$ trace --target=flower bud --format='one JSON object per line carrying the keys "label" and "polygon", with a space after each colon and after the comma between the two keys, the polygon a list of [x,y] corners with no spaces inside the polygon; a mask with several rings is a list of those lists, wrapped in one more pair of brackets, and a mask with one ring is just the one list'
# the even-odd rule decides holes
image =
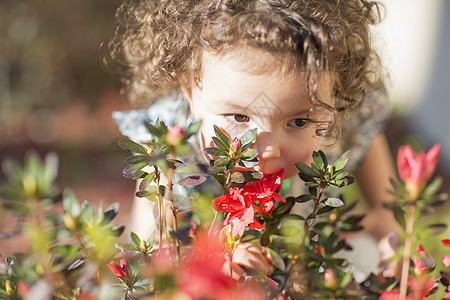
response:
{"label": "flower bud", "polygon": [[70,213],[66,212],[63,216],[64,225],[70,230],[72,230],[76,229],[77,225],[77,221]]}
{"label": "flower bud", "polygon": [[237,150],[241,148],[242,144],[241,140],[237,138],[234,138],[234,139],[230,146],[229,150],[229,154],[231,158],[235,158]]}
{"label": "flower bud", "polygon": [[425,187],[427,182],[433,174],[436,168],[438,162],[441,145],[436,144],[426,153],[422,151],[416,154],[409,145],[401,147],[399,150],[397,158],[397,165],[400,177],[404,181],[407,194],[410,199],[417,199]]}
{"label": "flower bud", "polygon": [[324,277],[325,286],[330,290],[335,291],[339,286],[334,273],[332,269],[328,268],[325,272]]}
{"label": "flower bud", "polygon": [[7,294],[9,295],[13,295],[15,294],[15,290],[13,288],[10,280],[7,280],[5,283],[5,289]]}
{"label": "flower bud", "polygon": [[148,251],[148,246],[145,240],[143,240],[141,241],[140,250],[141,252],[146,253],[147,249]]}
{"label": "flower bud", "polygon": [[166,136],[166,143],[169,145],[175,146],[179,145],[182,141],[184,137],[184,129],[181,127],[177,125],[174,125],[168,132]]}

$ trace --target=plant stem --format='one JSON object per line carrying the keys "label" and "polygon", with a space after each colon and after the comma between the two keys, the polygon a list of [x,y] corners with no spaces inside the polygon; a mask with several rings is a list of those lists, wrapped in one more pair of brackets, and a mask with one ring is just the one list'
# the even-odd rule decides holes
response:
{"label": "plant stem", "polygon": [[406,227],[406,234],[404,252],[402,264],[401,278],[400,287],[400,295],[399,299],[405,299],[407,292],[407,286],[409,274],[409,269],[410,261],[412,246],[412,238],[414,230],[415,220],[416,202],[412,201],[409,205],[408,210],[408,215]]}
{"label": "plant stem", "polygon": [[[307,234],[312,226],[306,222],[305,223],[305,230],[300,244],[296,252],[291,261],[291,263],[287,272],[286,280],[283,283],[281,290],[283,290],[287,282],[287,280],[290,276],[292,272],[293,268],[296,264],[305,243]],[[318,206],[320,202],[324,192],[326,188],[326,185],[325,187],[321,187],[321,189],[316,199],[315,198],[314,208],[312,214],[316,214]]]}
{"label": "plant stem", "polygon": [[[227,175],[227,178],[225,183],[223,187],[224,188],[223,193],[224,196],[228,191],[228,186],[231,179],[231,173],[230,171]],[[213,229],[218,216],[218,211],[215,211],[215,214],[212,222],[208,231],[208,235],[209,233],[210,235]]]}
{"label": "plant stem", "polygon": [[164,207],[164,200],[161,196],[160,192],[159,191],[160,181],[160,177],[161,173],[160,173],[157,165],[154,165],[155,171],[156,183],[157,189],[156,191],[158,199],[159,212],[158,216],[159,228],[159,248],[161,249],[163,241],[163,228],[164,230],[163,222],[163,218],[165,218]]}
{"label": "plant stem", "polygon": [[[172,178],[174,173],[174,169],[169,167],[168,172],[168,190],[167,197],[171,205],[171,209],[173,218],[173,226],[174,232],[177,232],[178,230],[177,213],[176,208],[174,204],[173,197],[173,180]],[[177,255],[179,258],[180,254],[180,243],[177,237],[175,237],[174,240],[177,251]],[[176,153],[172,152],[172,156],[175,160],[175,154]]]}

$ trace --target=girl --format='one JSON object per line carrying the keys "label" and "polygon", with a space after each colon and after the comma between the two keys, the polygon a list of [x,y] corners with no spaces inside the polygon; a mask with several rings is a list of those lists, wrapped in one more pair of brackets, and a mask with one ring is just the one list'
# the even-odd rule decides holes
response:
{"label": "girl", "polygon": [[[380,6],[374,2],[363,0],[319,0],[315,1],[295,0],[276,1],[268,0],[159,0],[129,0],[118,9],[119,26],[115,40],[111,44],[111,59],[124,67],[127,91],[132,102],[150,108],[138,111],[117,112],[113,115],[123,134],[137,141],[144,141],[148,138],[142,125],[142,120],[153,121],[158,117],[170,125],[185,104],[189,109],[188,117],[203,121],[196,144],[202,149],[212,144],[213,124],[222,127],[236,137],[251,128],[258,128],[257,147],[260,163],[257,167],[262,173],[273,174],[282,168],[286,170],[285,178],[293,178],[297,173],[295,162],[310,163],[312,152],[325,147],[333,155],[352,148],[351,165],[370,209],[364,221],[365,230],[381,242],[392,231],[397,231],[393,216],[381,206],[391,198],[388,192],[389,178],[395,176],[390,159],[390,153],[381,130],[389,111],[380,75],[380,62],[370,43],[369,26],[380,21]],[[132,213],[133,231],[143,236],[149,235],[155,226],[149,215],[150,202],[136,197]],[[258,251],[247,249],[242,264],[251,266],[249,252],[258,257]],[[301,183],[292,182],[291,193],[299,195]],[[266,264],[259,263],[254,267],[270,272]],[[194,159],[202,160],[205,153],[199,150]]]}

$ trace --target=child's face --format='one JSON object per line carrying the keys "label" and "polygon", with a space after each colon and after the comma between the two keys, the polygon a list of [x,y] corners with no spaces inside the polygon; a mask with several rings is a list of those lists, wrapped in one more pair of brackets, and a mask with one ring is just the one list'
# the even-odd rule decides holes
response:
{"label": "child's face", "polygon": [[[317,151],[320,147],[322,138],[316,136],[315,130],[317,126],[309,121],[308,111],[311,107],[310,98],[306,86],[306,76],[300,72],[283,76],[278,70],[277,62],[269,55],[257,50],[244,52],[234,51],[224,56],[218,56],[207,52],[203,53],[202,69],[203,75],[200,85],[191,90],[190,106],[196,120],[203,120],[200,132],[201,146],[205,148],[213,145],[212,136],[214,137],[213,124],[223,128],[233,137],[239,137],[246,131],[253,128],[257,128],[258,136],[256,146],[259,153],[260,164],[255,168],[266,174],[271,174],[285,168],[285,178],[293,177],[298,173],[295,162],[311,163],[312,151]],[[322,76],[319,83],[318,93],[321,100],[325,100],[330,106],[334,104],[331,95],[331,84],[329,76]],[[329,120],[329,113],[314,112],[314,119]]]}

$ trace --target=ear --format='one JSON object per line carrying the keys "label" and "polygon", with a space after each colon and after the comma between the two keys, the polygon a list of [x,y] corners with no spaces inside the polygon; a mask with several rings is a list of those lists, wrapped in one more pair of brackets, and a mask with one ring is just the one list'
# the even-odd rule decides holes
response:
{"label": "ear", "polygon": [[178,76],[178,82],[182,93],[184,98],[189,102],[189,105],[191,105],[192,99],[192,87],[188,84],[186,79],[185,76]]}

